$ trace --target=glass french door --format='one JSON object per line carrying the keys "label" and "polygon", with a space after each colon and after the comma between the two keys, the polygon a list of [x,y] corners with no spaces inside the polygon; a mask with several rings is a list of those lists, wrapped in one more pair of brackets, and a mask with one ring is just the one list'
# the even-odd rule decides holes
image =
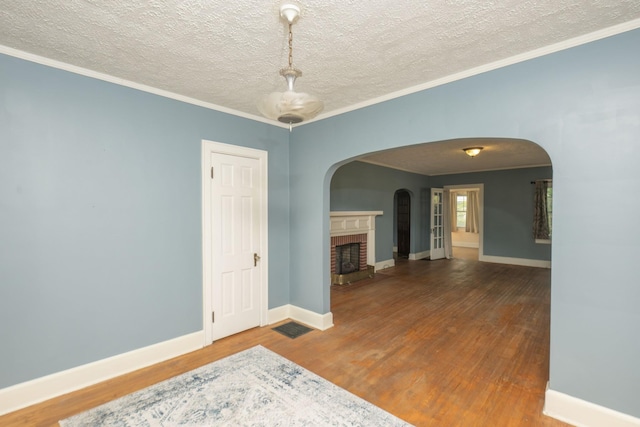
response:
{"label": "glass french door", "polygon": [[443,189],[437,188],[431,188],[431,227],[430,250],[430,260],[441,259],[445,257],[444,238],[444,222]]}

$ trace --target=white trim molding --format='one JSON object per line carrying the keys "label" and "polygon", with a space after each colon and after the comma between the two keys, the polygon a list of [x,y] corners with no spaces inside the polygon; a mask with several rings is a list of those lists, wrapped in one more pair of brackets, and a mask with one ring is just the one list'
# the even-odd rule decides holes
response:
{"label": "white trim molding", "polygon": [[[321,120],[418,92],[521,62],[553,53],[636,29],[640,27],[640,18],[630,21],[527,52],[466,70],[431,81],[358,103],[330,111],[320,115],[313,119],[297,125],[301,126]],[[6,46],[0,45],[0,53],[85,76],[113,83],[187,103],[283,128],[288,128],[289,125],[265,118],[254,114],[250,114],[222,106],[127,80],[23,51]]]}
{"label": "white trim molding", "polygon": [[567,40],[493,62],[469,69],[411,87],[345,107],[329,111],[319,115],[315,118],[301,124],[306,125],[310,123],[339,115],[414,93],[440,86],[469,77],[505,67],[522,62],[585,44],[639,28],[640,28],[640,19],[636,19]]}
{"label": "white trim molding", "polygon": [[0,415],[15,411],[58,396],[72,392],[169,359],[203,348],[204,331],[193,333],[107,358],[25,382],[8,387],[0,390]]}
{"label": "white trim molding", "polygon": [[[478,251],[479,261],[483,261],[484,251],[484,183],[478,183],[474,184],[450,185],[445,185],[443,189],[455,192],[456,191],[478,191],[479,207],[478,218],[479,222],[478,239]],[[501,261],[492,261],[496,263]],[[457,246],[452,243],[452,246]],[[493,262],[488,260],[487,260],[489,262]],[[452,237],[453,239],[453,232]]]}
{"label": "white trim molding", "polygon": [[640,419],[578,398],[547,388],[545,395],[545,402],[543,413],[548,416],[579,427],[640,427]]}
{"label": "white trim molding", "polygon": [[268,323],[269,325],[283,321],[290,318],[290,305],[286,304],[269,310],[268,313]]}
{"label": "white trim molding", "polygon": [[213,340],[213,325],[211,321],[212,303],[212,287],[216,285],[214,281],[213,256],[213,237],[214,217],[212,213],[212,176],[210,171],[212,167],[211,159],[212,155],[221,154],[258,160],[260,167],[260,204],[259,208],[260,236],[259,254],[261,258],[260,267],[260,283],[259,287],[260,299],[260,326],[265,326],[268,322],[268,293],[269,263],[268,240],[269,236],[268,209],[268,151],[206,140],[201,140],[201,164],[202,242],[202,251],[203,281],[202,285],[204,345],[210,344]]}
{"label": "white trim molding", "polygon": [[71,64],[59,61],[9,47],[0,45],[0,53],[28,61],[103,81],[134,89],[168,98],[228,114],[288,129],[290,125],[252,114],[246,113],[241,111],[186,96],[165,90],[138,83],[103,73],[98,72]]}
{"label": "white trim molding", "polygon": [[453,247],[472,248],[478,249],[479,247],[479,243],[472,242],[458,241],[453,241],[452,244]]}
{"label": "white trim molding", "polygon": [[484,255],[479,255],[479,261],[494,263],[514,265],[533,267],[544,268],[551,268],[551,261],[517,258],[496,256]]}
{"label": "white trim molding", "polygon": [[320,314],[289,304],[269,310],[269,324],[277,323],[284,320],[289,319],[303,323],[309,326],[322,331],[326,330],[334,326],[333,321],[333,316],[331,312],[324,314]]}
{"label": "white trim molding", "polygon": [[382,270],[388,268],[395,267],[395,259],[388,259],[390,260],[379,261],[381,262],[376,262],[375,267],[375,271]]}
{"label": "white trim molding", "polygon": [[418,260],[430,257],[430,250],[426,250],[428,251],[424,251],[416,253],[410,253],[408,259],[411,260]]}
{"label": "white trim molding", "polygon": [[367,265],[375,265],[375,247],[376,229],[375,216],[383,215],[383,211],[330,211],[330,236],[346,236],[358,234],[367,234]]}

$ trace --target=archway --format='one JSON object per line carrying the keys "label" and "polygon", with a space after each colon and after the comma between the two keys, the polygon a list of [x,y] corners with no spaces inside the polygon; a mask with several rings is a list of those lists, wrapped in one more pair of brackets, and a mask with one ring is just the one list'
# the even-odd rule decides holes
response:
{"label": "archway", "polygon": [[[429,192],[430,188],[445,188],[454,191],[477,191],[479,195],[478,229],[469,229],[475,234],[479,260],[509,264],[550,267],[551,245],[538,243],[532,236],[531,224],[533,220],[533,181],[553,178],[550,159],[546,151],[533,142],[520,139],[481,139],[487,147],[482,154],[486,158],[469,158],[458,148],[470,143],[469,138],[422,144],[360,156],[341,163],[332,176],[330,188],[330,204],[332,210],[343,210],[346,206],[351,210],[380,210],[386,213],[377,219],[379,242],[377,246],[377,262],[384,261],[386,265],[394,265],[386,262],[394,257],[392,248],[399,247],[399,240],[397,236],[396,203],[399,188],[412,194],[411,219],[411,251],[408,258],[419,259],[429,256],[430,217]],[[421,149],[445,163],[451,163],[449,173],[439,173],[435,175],[423,175],[406,169],[408,156],[413,159],[422,157]],[[392,167],[394,162],[404,165],[404,170]],[[394,200],[394,204],[385,202],[385,197]],[[381,158],[391,160],[382,165]],[[386,240],[386,234],[393,237]]]}
{"label": "archway", "polygon": [[410,193],[406,190],[402,189],[395,192],[394,199],[395,247],[397,256],[403,258],[409,258],[411,251],[410,242],[411,244],[411,198]]}
{"label": "archway", "polygon": [[[467,135],[514,137],[534,141],[547,151],[554,164],[554,242],[551,296],[551,341],[549,391],[546,396],[558,403],[561,394],[637,415],[631,396],[637,395],[637,383],[632,376],[619,376],[618,372],[633,372],[637,353],[629,346],[636,332],[624,319],[634,314],[628,303],[634,292],[637,274],[632,267],[636,251],[612,250],[596,263],[585,263],[593,254],[598,242],[608,241],[611,231],[601,227],[601,216],[593,213],[593,195],[614,193],[612,197],[624,200],[637,181],[638,175],[633,156],[633,137],[637,132],[638,99],[626,95],[637,81],[637,56],[631,55],[640,33],[630,32],[582,46],[470,77],[302,126],[290,137],[290,251],[290,302],[317,313],[329,313],[328,223],[329,199],[329,179],[340,163],[369,153],[401,147],[420,141],[437,141]],[[637,248],[635,233],[618,233],[613,248]],[[626,82],[623,86],[601,84],[605,81]],[[500,219],[509,224],[509,214],[504,212]],[[617,398],[612,399],[607,391],[614,390]],[[599,89],[585,92],[585,87]]]}
{"label": "archway", "polygon": [[[519,167],[499,169],[494,171],[480,171],[446,175],[426,176],[421,180],[412,173],[395,169],[386,171],[379,165],[364,162],[360,159],[356,159],[341,166],[333,177],[345,178],[345,182],[354,177],[359,177],[363,186],[356,190],[362,203],[367,198],[366,209],[385,210],[385,205],[376,205],[372,200],[377,200],[384,204],[385,197],[392,195],[397,196],[399,187],[406,191],[411,190],[415,195],[416,205],[426,205],[428,189],[434,186],[452,189],[479,190],[485,188],[485,183],[489,193],[489,232],[496,233],[496,225],[501,223],[505,230],[497,237],[498,241],[509,242],[505,237],[511,237],[530,225],[530,218],[519,221],[514,218],[510,223],[504,219],[521,212],[519,207],[524,207],[527,211],[531,206],[527,207],[524,199],[533,200],[532,181],[539,178],[551,178],[552,171],[550,166],[533,165],[528,168]],[[488,245],[491,250],[487,254],[500,262],[511,261],[518,261],[505,256],[514,250],[517,254],[520,248],[509,246],[505,252],[495,251],[502,248],[495,246],[496,234],[488,234],[489,240],[493,241]],[[399,267],[389,274],[396,280],[406,272],[400,268],[414,261],[408,260],[398,260]],[[353,210],[358,208],[355,192],[350,194],[344,191],[343,185],[341,197],[351,202],[350,206]],[[337,322],[344,319],[345,314],[337,308],[345,305],[340,302],[340,294],[335,291],[334,296],[338,302],[336,308]],[[536,343],[546,340],[545,346],[549,346],[549,334],[546,330],[534,339]],[[433,337],[436,342],[449,332],[444,331],[442,335],[435,331]],[[378,226],[377,234],[381,236],[385,234],[382,228],[385,224],[383,220]],[[526,297],[525,292],[517,290],[515,295],[523,301]],[[490,314],[494,309],[497,314],[500,309],[490,305],[485,312]],[[525,323],[530,327],[540,331],[539,325],[531,323]],[[529,228],[526,232],[526,238],[533,240]],[[401,306],[410,311],[411,306],[409,302]],[[379,304],[384,305],[386,299],[379,297]],[[536,389],[542,394],[543,387],[538,384]],[[396,221],[392,221],[389,231],[394,229]],[[460,277],[459,271],[448,277]],[[465,339],[450,337],[460,343]],[[536,145],[523,140],[522,144],[531,144],[535,149]],[[521,192],[522,198],[514,197]],[[440,283],[453,282],[446,279]],[[487,331],[488,336],[496,331]],[[423,265],[436,263],[428,263],[422,262]],[[543,377],[545,382],[549,377]],[[418,234],[426,231],[422,229]],[[420,261],[413,265],[418,266]],[[537,379],[546,374],[541,374]],[[533,208],[529,214],[533,214]],[[397,204],[393,202],[392,207]],[[420,313],[416,312],[419,318]],[[453,261],[450,265],[455,265]],[[406,179],[409,183],[405,184]]]}

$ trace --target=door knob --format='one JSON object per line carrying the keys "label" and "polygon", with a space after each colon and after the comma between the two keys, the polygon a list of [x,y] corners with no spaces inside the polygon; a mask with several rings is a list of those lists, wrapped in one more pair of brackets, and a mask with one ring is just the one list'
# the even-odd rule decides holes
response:
{"label": "door knob", "polygon": [[262,258],[256,253],[255,252],[253,257],[254,259],[254,267],[257,266],[257,262]]}

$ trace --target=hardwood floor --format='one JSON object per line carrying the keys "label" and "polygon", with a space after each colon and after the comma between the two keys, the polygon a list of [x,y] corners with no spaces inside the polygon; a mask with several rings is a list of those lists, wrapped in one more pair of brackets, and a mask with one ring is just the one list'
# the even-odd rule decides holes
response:
{"label": "hardwood floor", "polygon": [[541,414],[548,375],[550,270],[484,263],[462,257],[451,260],[425,261],[399,260],[397,266],[382,271],[372,278],[341,287],[333,286],[331,292],[334,327],[324,332],[315,330],[296,339],[289,339],[267,327],[253,329],[218,341],[196,352],[0,417],[0,425],[26,425],[53,426],[59,420],[165,379],[258,344],[270,349],[416,426],[564,426],[568,425]]}

